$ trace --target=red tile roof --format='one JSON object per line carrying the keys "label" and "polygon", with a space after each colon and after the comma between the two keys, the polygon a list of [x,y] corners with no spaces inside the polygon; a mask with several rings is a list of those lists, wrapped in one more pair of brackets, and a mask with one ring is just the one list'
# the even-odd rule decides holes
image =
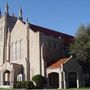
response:
{"label": "red tile roof", "polygon": [[52,65],[47,68],[52,69],[56,69],[61,67],[61,63],[63,65],[65,63],[69,60],[70,60],[70,56],[69,58],[60,59],[56,62],[52,64]]}

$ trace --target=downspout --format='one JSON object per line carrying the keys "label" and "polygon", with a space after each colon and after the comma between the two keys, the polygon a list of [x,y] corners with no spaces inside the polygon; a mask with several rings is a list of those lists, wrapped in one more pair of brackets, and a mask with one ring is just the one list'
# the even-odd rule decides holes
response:
{"label": "downspout", "polygon": [[27,21],[26,26],[26,38],[27,42],[26,40],[27,44],[27,55],[25,59],[26,61],[26,66],[27,76],[27,80],[30,80],[30,67],[29,54],[29,26]]}

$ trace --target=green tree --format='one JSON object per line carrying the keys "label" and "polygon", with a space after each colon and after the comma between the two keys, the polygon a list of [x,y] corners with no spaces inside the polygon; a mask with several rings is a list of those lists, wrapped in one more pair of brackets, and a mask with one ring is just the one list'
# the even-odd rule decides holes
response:
{"label": "green tree", "polygon": [[79,61],[88,62],[90,62],[90,25],[86,26],[82,25],[83,26],[80,26],[77,33],[76,32],[75,41],[73,44],[72,43],[70,48],[71,54],[73,54],[74,58]]}

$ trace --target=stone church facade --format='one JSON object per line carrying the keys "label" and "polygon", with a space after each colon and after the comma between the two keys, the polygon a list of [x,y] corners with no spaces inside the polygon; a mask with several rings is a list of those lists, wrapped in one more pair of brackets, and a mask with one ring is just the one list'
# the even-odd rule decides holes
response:
{"label": "stone church facade", "polygon": [[29,23],[27,19],[26,23],[23,19],[22,14],[22,9],[19,10],[19,15],[18,19],[14,14],[9,16],[8,3],[5,8],[5,14],[6,15],[2,16],[0,11],[0,86],[7,86],[13,87],[16,81],[23,81],[31,80],[34,75],[40,74],[47,78],[47,82],[48,82],[47,86],[51,88],[67,88],[72,86],[78,88],[84,84],[82,77],[82,69],[80,65],[75,61],[74,61],[70,55],[69,57],[67,53],[68,51],[68,46],[73,42],[74,38],[75,37],[59,32],[58,32],[45,28],[35,25]]}

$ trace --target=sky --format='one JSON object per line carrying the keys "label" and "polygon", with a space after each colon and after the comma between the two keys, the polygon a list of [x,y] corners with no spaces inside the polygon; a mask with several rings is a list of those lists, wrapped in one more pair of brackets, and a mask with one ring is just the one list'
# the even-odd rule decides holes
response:
{"label": "sky", "polygon": [[80,25],[86,25],[90,24],[90,0],[0,0],[0,8],[2,12],[2,15],[4,15],[5,4],[8,2],[9,6],[9,11],[11,16],[14,11],[15,16],[19,17],[18,16],[19,8],[22,8],[23,12],[23,17],[26,22],[27,17],[28,18],[30,23],[41,26],[47,28],[57,31],[65,33],[72,35],[76,35],[75,34],[77,31]]}

